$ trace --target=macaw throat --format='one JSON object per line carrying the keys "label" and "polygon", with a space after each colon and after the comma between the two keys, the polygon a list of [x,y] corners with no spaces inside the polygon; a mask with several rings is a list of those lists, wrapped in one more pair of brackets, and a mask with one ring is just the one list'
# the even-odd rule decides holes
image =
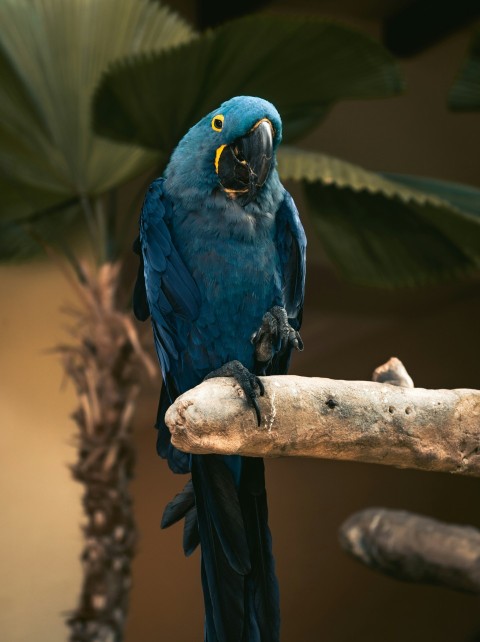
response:
{"label": "macaw throat", "polygon": [[244,203],[251,202],[255,197],[259,189],[264,185],[269,173],[273,157],[273,128],[271,122],[265,118],[256,123],[252,129],[244,136],[237,139],[229,145],[223,145],[216,150],[215,167],[222,189],[233,198],[240,197]]}

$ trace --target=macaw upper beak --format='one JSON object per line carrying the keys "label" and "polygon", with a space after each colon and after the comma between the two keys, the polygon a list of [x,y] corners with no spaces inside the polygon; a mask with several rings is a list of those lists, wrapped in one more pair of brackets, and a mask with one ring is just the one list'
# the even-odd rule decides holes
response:
{"label": "macaw upper beak", "polygon": [[265,118],[256,123],[252,129],[244,136],[237,139],[231,144],[218,148],[215,163],[216,171],[218,175],[220,184],[225,191],[233,196],[242,196],[243,203],[248,203],[254,199],[259,189],[264,185],[269,173],[273,157],[273,127],[270,121]]}

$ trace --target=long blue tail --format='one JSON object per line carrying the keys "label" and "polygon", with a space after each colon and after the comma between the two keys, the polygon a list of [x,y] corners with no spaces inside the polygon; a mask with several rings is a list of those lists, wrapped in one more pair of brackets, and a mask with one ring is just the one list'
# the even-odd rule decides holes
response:
{"label": "long blue tail", "polygon": [[278,642],[280,618],[279,611],[279,590],[275,573],[268,519],[263,463],[261,459],[243,458],[239,488],[235,483],[232,473],[222,457],[209,455],[193,457],[192,473],[202,554],[202,580],[206,610],[205,637],[206,642]]}
{"label": "long blue tail", "polygon": [[263,461],[258,458],[242,458],[239,484],[223,457],[214,455],[192,456],[192,482],[167,505],[162,522],[163,528],[185,517],[184,538],[184,551],[188,556],[200,541],[202,552],[201,570],[205,607],[205,642],[278,642],[280,623],[278,582],[276,578],[268,520]]}

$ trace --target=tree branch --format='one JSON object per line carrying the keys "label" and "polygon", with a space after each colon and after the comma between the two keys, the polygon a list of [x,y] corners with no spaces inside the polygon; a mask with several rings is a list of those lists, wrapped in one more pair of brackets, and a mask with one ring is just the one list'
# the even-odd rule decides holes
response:
{"label": "tree branch", "polygon": [[466,389],[452,390],[429,390],[410,387],[413,383],[400,362],[394,359],[377,369],[374,375],[377,379],[391,381],[396,384],[287,376],[262,377],[266,395],[259,399],[263,422],[258,428],[253,410],[246,402],[243,393],[231,378],[211,379],[180,396],[167,412],[166,422],[172,434],[172,443],[181,450],[193,453],[213,453],[268,457],[281,456],[298,456],[379,463],[400,467],[450,472],[480,476],[480,391]]}
{"label": "tree branch", "polygon": [[452,589],[480,594],[480,531],[472,527],[446,524],[433,519],[410,513],[379,508],[370,508],[354,514],[345,521],[340,530],[340,541],[343,548],[356,559],[375,570],[402,580],[442,585]]}

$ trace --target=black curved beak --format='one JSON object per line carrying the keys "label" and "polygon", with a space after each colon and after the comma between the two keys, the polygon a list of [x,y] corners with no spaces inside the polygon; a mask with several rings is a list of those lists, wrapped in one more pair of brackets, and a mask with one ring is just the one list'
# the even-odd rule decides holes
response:
{"label": "black curved beak", "polygon": [[234,196],[242,197],[243,204],[253,201],[260,188],[264,185],[269,173],[273,157],[273,127],[268,119],[262,119],[253,127],[247,135],[239,138],[229,145],[222,149],[218,160],[217,169],[219,180],[224,190]]}

